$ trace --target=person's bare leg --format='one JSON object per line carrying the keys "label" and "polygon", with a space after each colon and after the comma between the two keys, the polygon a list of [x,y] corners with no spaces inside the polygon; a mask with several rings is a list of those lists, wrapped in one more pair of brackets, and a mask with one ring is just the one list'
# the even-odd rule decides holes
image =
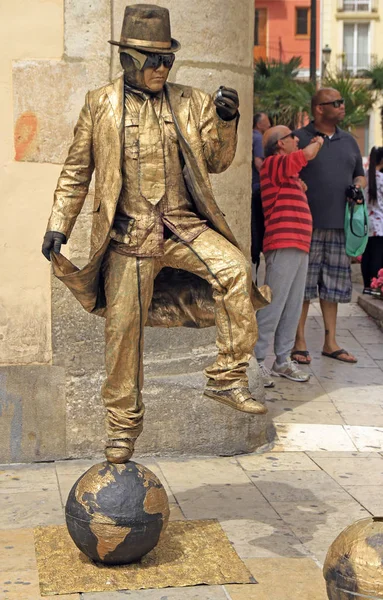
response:
{"label": "person's bare leg", "polygon": [[[336,324],[338,303],[320,299],[320,304],[324,321],[325,333],[325,337],[323,351],[330,354],[341,349],[341,348],[336,341]],[[344,353],[339,354],[338,359],[347,362],[355,362],[356,358],[352,354],[344,352]]]}
{"label": "person's bare leg", "polygon": [[295,361],[298,357],[300,364],[310,364],[311,359],[310,355],[300,354],[300,351],[307,352],[307,347],[305,339],[305,326],[310,304],[310,300],[303,302],[302,310],[300,319],[297,330],[294,347],[292,351],[293,356],[292,357]]}

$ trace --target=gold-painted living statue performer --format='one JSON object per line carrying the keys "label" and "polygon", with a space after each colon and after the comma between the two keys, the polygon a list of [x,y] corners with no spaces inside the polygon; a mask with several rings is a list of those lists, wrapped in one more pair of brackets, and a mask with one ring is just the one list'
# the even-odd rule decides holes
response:
{"label": "gold-painted living statue performer", "polygon": [[[166,82],[180,44],[171,36],[168,10],[157,6],[138,4],[126,7],[120,41],[109,42],[119,47],[123,75],[110,84],[88,93],[75,130],[74,139],[58,182],[52,211],[43,245],[43,254],[52,261],[55,275],[65,283],[86,310],[105,317],[106,375],[102,396],[107,412],[107,442],[105,452],[108,462],[126,463],[133,454],[135,441],[142,431],[144,411],[142,399],[144,325],[202,327],[216,324],[218,355],[214,363],[204,370],[208,379],[205,395],[240,411],[257,414],[265,413],[267,409],[250,394],[246,371],[257,336],[255,310],[268,302],[252,284],[251,270],[213,196],[208,174],[222,172],[232,163],[236,149],[239,100],[236,90],[221,87],[214,97],[191,87]],[[81,271],[60,253],[61,244],[66,243],[85,200],[94,170],[95,186],[90,261]]]}

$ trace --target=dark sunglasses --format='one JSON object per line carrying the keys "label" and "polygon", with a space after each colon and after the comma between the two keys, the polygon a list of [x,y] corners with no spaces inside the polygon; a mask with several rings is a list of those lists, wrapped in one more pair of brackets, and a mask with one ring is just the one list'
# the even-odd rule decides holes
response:
{"label": "dark sunglasses", "polygon": [[293,139],[295,138],[295,134],[292,132],[290,132],[290,133],[280,138],[279,138],[278,142],[279,141],[290,138]]}
{"label": "dark sunglasses", "polygon": [[168,54],[163,54],[151,53],[147,54],[147,58],[143,66],[143,69],[148,68],[158,69],[162,64],[165,68],[169,69],[172,67],[176,56],[172,53]]}
{"label": "dark sunglasses", "polygon": [[340,106],[345,104],[345,100],[343,98],[327,102],[319,103],[320,106],[328,105],[332,105],[335,108],[339,108]]}

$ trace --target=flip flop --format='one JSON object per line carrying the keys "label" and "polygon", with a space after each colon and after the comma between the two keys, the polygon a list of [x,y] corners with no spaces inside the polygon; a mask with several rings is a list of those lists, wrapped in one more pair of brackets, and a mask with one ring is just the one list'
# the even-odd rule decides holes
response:
{"label": "flip flop", "polygon": [[344,349],[340,349],[330,353],[329,353],[322,351],[322,355],[342,362],[353,364],[357,363],[357,359],[349,360],[343,359],[345,358],[340,358],[340,355],[344,354],[350,356],[349,352],[348,352]]}
{"label": "flip flop", "polygon": [[291,359],[296,361],[299,364],[304,365],[308,365],[311,363],[311,359],[307,361],[302,361],[297,359],[297,356],[301,355],[299,356],[309,357],[309,351],[307,350],[296,350],[292,352],[291,353]]}

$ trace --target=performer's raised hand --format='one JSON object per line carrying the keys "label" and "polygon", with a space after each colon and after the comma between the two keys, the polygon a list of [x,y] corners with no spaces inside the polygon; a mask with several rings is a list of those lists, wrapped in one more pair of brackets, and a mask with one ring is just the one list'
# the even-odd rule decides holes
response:
{"label": "performer's raised hand", "polygon": [[233,119],[237,116],[238,112],[239,103],[239,99],[237,91],[231,88],[226,88],[225,86],[221,86],[214,95],[214,102],[218,116],[225,121],[229,121]]}
{"label": "performer's raised hand", "polygon": [[67,240],[65,235],[59,232],[53,231],[47,231],[44,237],[42,248],[42,252],[45,257],[50,261],[50,252],[52,251],[56,253],[60,253],[61,245],[66,244]]}

